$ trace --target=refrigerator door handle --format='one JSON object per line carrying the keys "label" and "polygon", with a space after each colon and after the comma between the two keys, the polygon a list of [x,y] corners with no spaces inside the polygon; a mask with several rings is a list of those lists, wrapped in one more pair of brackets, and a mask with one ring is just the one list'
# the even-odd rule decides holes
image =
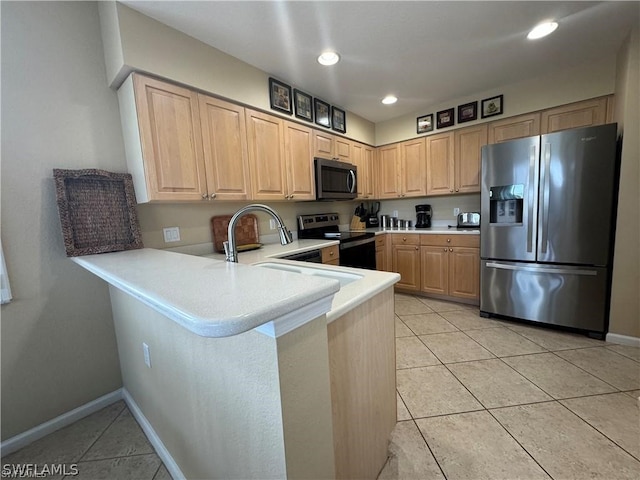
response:
{"label": "refrigerator door handle", "polygon": [[551,144],[547,143],[543,147],[544,170],[543,179],[542,202],[543,200],[542,210],[541,229],[542,227],[541,238],[541,253],[547,253],[548,237],[549,210],[550,190],[549,184],[550,176]]}
{"label": "refrigerator door handle", "polygon": [[529,174],[528,185],[529,189],[527,202],[528,204],[528,215],[527,238],[527,252],[532,252],[533,246],[534,205],[534,199],[536,194],[535,189],[535,168],[537,156],[536,146],[532,145],[530,149],[529,170]]}
{"label": "refrigerator door handle", "polygon": [[596,270],[574,269],[547,268],[541,267],[533,267],[504,264],[493,262],[489,262],[485,265],[490,268],[494,268],[506,270],[523,271],[538,273],[568,274],[573,275],[592,276],[596,276],[598,272]]}

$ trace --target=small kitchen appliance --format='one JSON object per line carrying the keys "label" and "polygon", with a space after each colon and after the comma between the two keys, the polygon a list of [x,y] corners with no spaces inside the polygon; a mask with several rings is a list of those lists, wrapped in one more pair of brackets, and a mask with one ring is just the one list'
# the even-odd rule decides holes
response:
{"label": "small kitchen appliance", "polygon": [[378,215],[380,208],[380,202],[373,202],[369,210],[369,213],[366,218],[366,228],[377,228],[380,224],[379,220]]}
{"label": "small kitchen appliance", "polygon": [[430,204],[423,204],[415,206],[416,214],[416,223],[415,228],[418,229],[431,228],[432,209]]}
{"label": "small kitchen appliance", "polygon": [[475,228],[480,229],[480,213],[476,212],[464,212],[457,215],[457,228],[468,228],[472,229]]}
{"label": "small kitchen appliance", "polygon": [[315,158],[314,161],[315,170],[316,200],[351,200],[357,198],[357,166],[348,163],[332,160],[320,158]]}

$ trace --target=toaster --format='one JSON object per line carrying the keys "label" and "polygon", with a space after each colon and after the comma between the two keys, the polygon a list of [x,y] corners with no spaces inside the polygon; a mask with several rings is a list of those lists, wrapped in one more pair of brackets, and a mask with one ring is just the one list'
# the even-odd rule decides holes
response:
{"label": "toaster", "polygon": [[457,227],[470,228],[478,228],[480,225],[480,213],[476,212],[464,212],[457,215]]}

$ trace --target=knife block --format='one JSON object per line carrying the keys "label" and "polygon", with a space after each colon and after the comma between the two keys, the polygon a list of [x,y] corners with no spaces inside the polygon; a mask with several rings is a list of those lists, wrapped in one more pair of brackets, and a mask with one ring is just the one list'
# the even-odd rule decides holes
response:
{"label": "knife block", "polygon": [[352,218],[350,225],[350,229],[353,230],[362,230],[366,229],[366,224],[360,220],[360,217],[354,215]]}

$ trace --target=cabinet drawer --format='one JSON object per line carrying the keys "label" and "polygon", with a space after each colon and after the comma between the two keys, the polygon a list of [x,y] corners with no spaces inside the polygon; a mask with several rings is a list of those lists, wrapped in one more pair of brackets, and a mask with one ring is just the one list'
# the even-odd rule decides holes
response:
{"label": "cabinet drawer", "polygon": [[416,234],[392,234],[392,245],[420,245],[420,235]]}
{"label": "cabinet drawer", "polygon": [[375,238],[375,243],[376,247],[384,247],[386,244],[386,235],[384,234],[382,235],[377,235]]}
{"label": "cabinet drawer", "polygon": [[339,245],[333,245],[333,246],[322,248],[321,253],[322,263],[327,263],[339,259]]}
{"label": "cabinet drawer", "polygon": [[479,248],[479,235],[453,235],[428,234],[420,236],[420,245],[427,246],[470,247]]}

